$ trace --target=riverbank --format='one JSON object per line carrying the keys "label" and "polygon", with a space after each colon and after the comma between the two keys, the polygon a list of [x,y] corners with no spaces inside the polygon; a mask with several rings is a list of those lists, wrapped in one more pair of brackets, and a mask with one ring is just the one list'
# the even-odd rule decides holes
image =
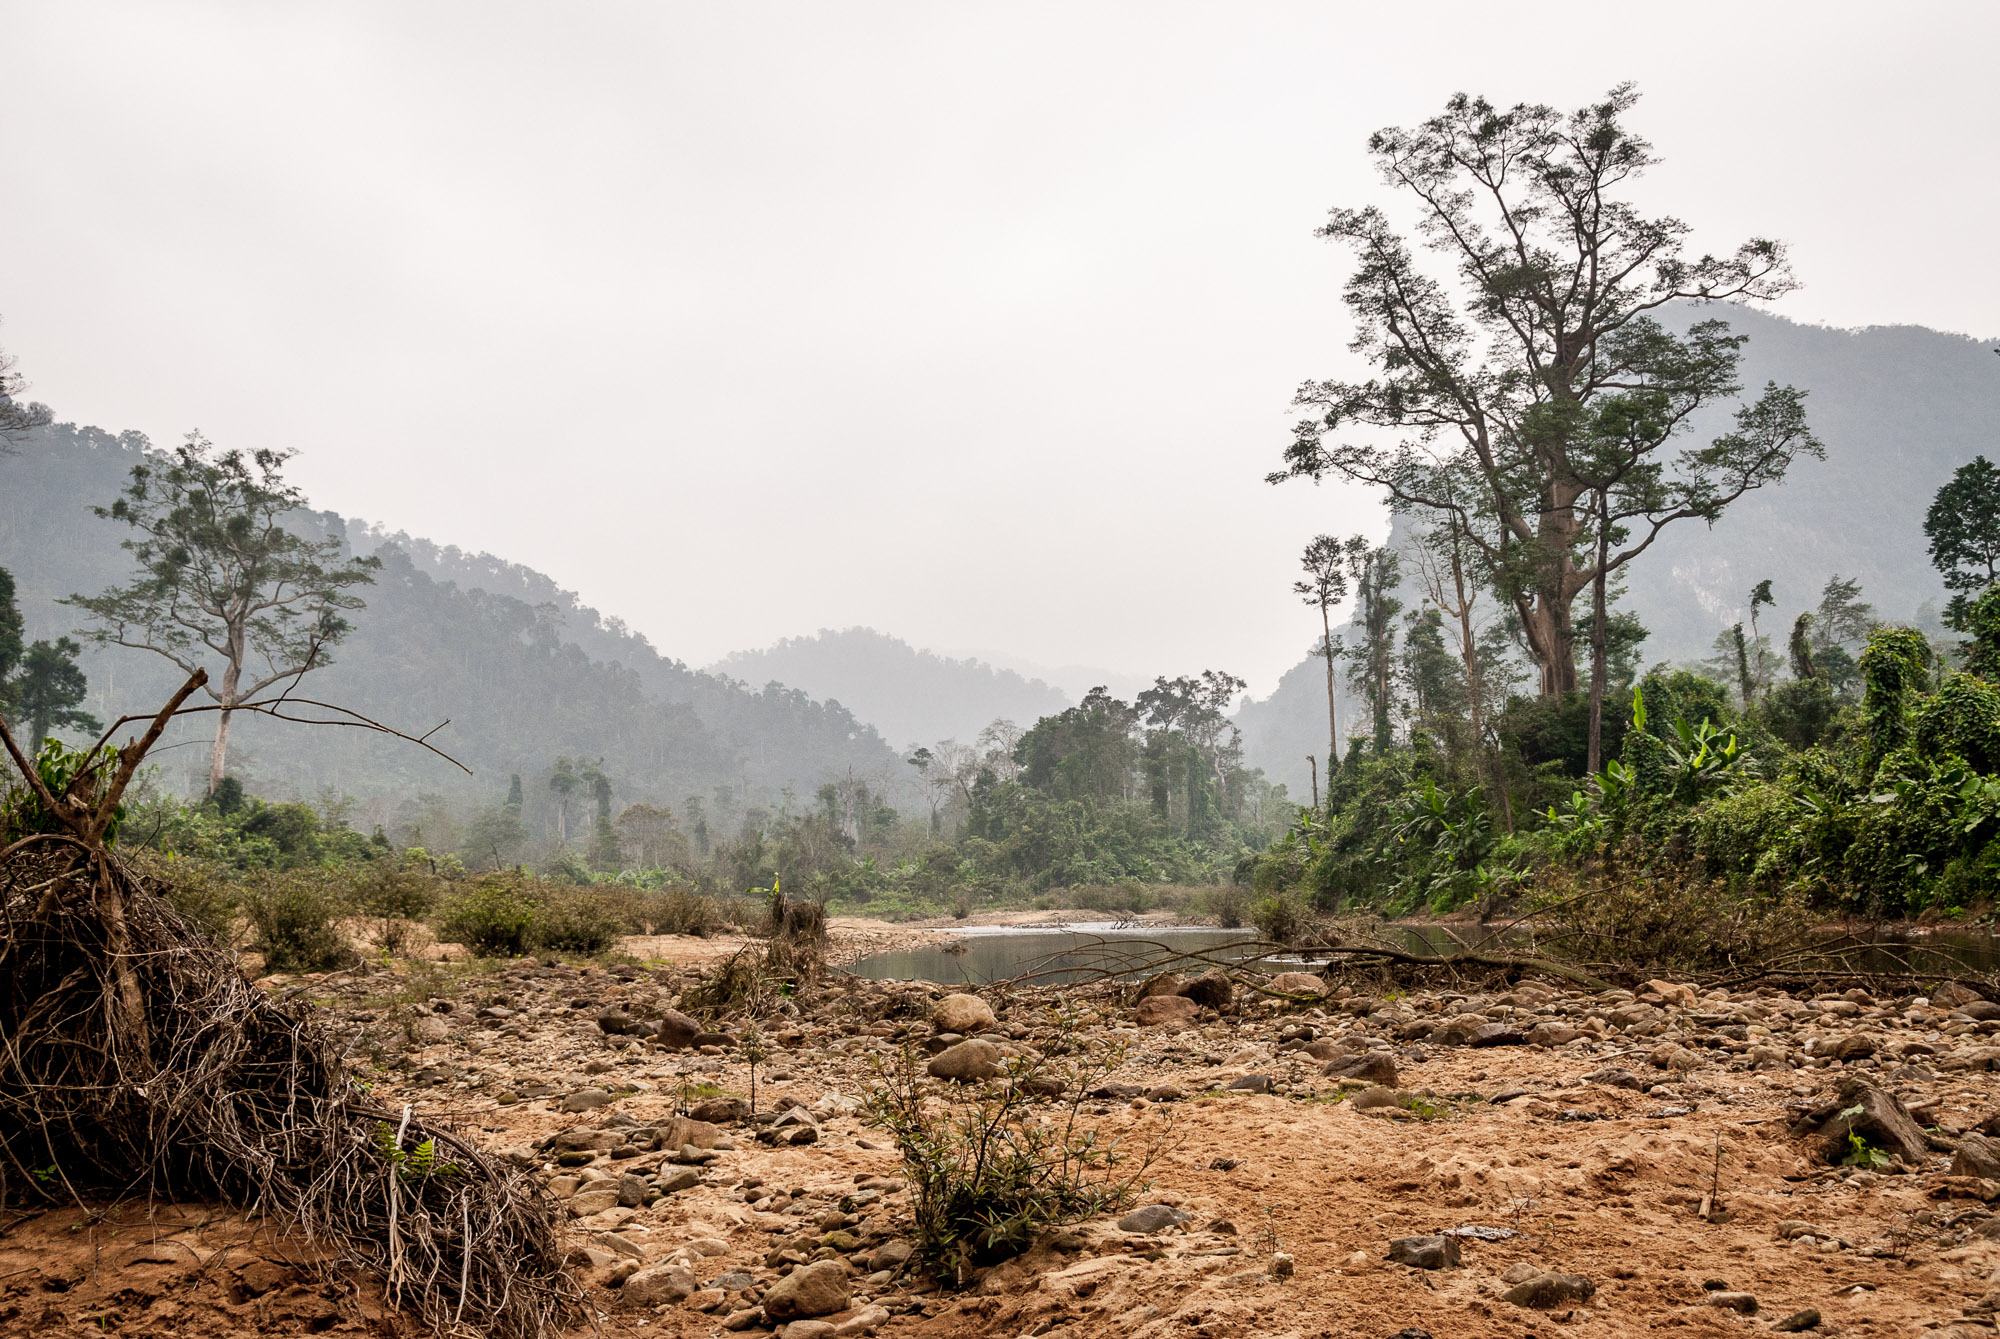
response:
{"label": "riverbank", "polygon": [[[946,991],[923,983],[842,980],[757,1019],[769,1056],[756,1075],[757,1116],[746,1110],[753,1075],[734,1043],[676,1050],[653,1031],[717,959],[661,957],[601,965],[525,960],[459,975],[428,998],[411,999],[411,973],[383,968],[309,981],[370,1063],[376,1100],[458,1120],[543,1179],[564,1207],[577,1262],[611,1333],[936,1339],[1033,1334],[1169,1336],[1508,1336],[1547,1332],[1636,1337],[1669,1328],[1727,1334],[1818,1311],[1816,1334],[1983,1336],[2000,1296],[2000,1148],[1979,1132],[1999,1128],[2000,1007],[1968,998],[1707,991],[1670,983],[1593,994],[1527,982],[1501,992],[1339,990],[1307,1003],[1209,987],[1135,1008],[1124,993],[1023,990],[989,997],[966,1018],[1004,1048],[1116,1046],[1122,1055],[1081,1110],[1088,1129],[1156,1157],[1137,1208],[1078,1223],[955,1292],[909,1275],[898,1262],[910,1204],[905,1166],[861,1106],[905,1045],[927,1059],[953,1042],[934,1020]],[[183,1208],[150,1224],[53,1216],[0,1235],[0,1329],[38,1316],[47,1333],[362,1334],[385,1323],[371,1290],[326,1290],[285,1260],[281,1241],[252,1250],[239,1215],[195,1215]],[[1910,1124],[1866,1132],[1867,1166],[1839,1166],[1850,1145],[1799,1119],[1863,1092]],[[806,1325],[775,1300],[810,1265],[828,1285],[811,1305],[841,1303]],[[834,942],[856,952],[907,928],[835,923]],[[1065,999],[1083,1012],[1073,1031],[1052,1030],[1048,1007]],[[968,1094],[937,1081],[939,1101]]]}

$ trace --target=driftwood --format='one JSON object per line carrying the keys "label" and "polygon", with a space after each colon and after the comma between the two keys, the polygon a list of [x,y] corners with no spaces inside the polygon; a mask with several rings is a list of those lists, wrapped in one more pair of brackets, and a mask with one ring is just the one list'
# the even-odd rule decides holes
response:
{"label": "driftwood", "polygon": [[359,1265],[380,1276],[391,1304],[408,1307],[435,1329],[536,1339],[579,1316],[581,1292],[564,1269],[557,1210],[540,1184],[445,1126],[373,1104],[343,1069],[341,1042],[308,1002],[271,996],[251,985],[234,961],[121,861],[105,839],[140,761],[204,677],[197,672],[133,743],[113,751],[100,740],[63,794],[53,794],[1,723],[0,739],[34,800],[31,828],[0,848],[0,1201],[17,1204],[139,1195],[217,1198],[258,1211],[300,1235],[324,1268]]}

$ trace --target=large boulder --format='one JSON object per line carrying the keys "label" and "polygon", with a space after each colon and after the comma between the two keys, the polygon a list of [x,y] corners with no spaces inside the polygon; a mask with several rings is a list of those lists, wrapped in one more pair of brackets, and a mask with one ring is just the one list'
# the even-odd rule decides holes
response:
{"label": "large boulder", "polygon": [[1180,993],[1200,1006],[1214,1009],[1219,1012],[1228,1010],[1234,999],[1235,986],[1228,976],[1218,968],[1210,971],[1183,986]]}
{"label": "large boulder", "polygon": [[1922,1166],[1928,1156],[1928,1146],[1922,1131],[1901,1100],[1856,1078],[1845,1078],[1832,1098],[1822,1101],[1792,1125],[1793,1135],[1813,1137],[1820,1155],[1829,1163],[1840,1163],[1854,1149],[1849,1135],[1857,1135],[1873,1147],[1898,1158],[1913,1168]]}
{"label": "large boulder", "polygon": [[830,1259],[798,1267],[774,1285],[766,1294],[763,1305],[767,1318],[778,1322],[830,1315],[848,1308],[851,1294],[846,1267],[841,1261]]}
{"label": "large boulder", "polygon": [[705,1030],[699,1022],[685,1014],[668,1008],[653,1026],[653,1036],[659,1045],[671,1049],[684,1049],[694,1044],[696,1038]]}
{"label": "large boulder", "polygon": [[1967,1134],[1961,1139],[1950,1167],[1950,1175],[1976,1177],[1992,1180],[2000,1180],[2000,1141],[1978,1134]]}
{"label": "large boulder", "polygon": [[1171,972],[1162,972],[1148,980],[1140,986],[1134,997],[1135,1006],[1140,1001],[1157,996],[1174,996],[1179,995],[1185,983],[1181,977]]}
{"label": "large boulder", "polygon": [[990,1006],[974,994],[951,994],[941,999],[932,1009],[932,1021],[941,1032],[955,1033],[968,1035],[989,1030],[997,1024]]}
{"label": "large boulder", "polygon": [[993,1043],[977,1039],[968,1039],[951,1046],[931,1060],[927,1070],[931,1076],[955,1082],[973,1082],[998,1078],[1002,1071],[1002,1051]]}
{"label": "large boulder", "polygon": [[713,1149],[725,1133],[717,1126],[705,1120],[679,1116],[668,1118],[654,1127],[654,1141],[661,1149],[678,1150],[689,1145],[699,1149]]}
{"label": "large boulder", "polygon": [[1135,1021],[1142,1026],[1187,1022],[1193,1019],[1200,1007],[1194,1000],[1178,995],[1156,995],[1140,1001],[1135,1014]]}

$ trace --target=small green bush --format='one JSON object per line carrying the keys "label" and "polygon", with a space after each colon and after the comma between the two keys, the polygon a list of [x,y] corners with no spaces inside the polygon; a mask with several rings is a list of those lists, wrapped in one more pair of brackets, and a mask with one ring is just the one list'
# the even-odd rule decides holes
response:
{"label": "small green bush", "polygon": [[478,957],[505,957],[521,955],[529,950],[539,904],[520,875],[503,874],[483,878],[448,902],[439,926],[440,939],[460,943]]}
{"label": "small green bush", "polygon": [[268,971],[323,971],[351,962],[356,954],[336,923],[347,910],[334,883],[322,870],[303,869],[265,874],[245,883],[240,906],[253,931],[253,946],[263,954]]}
{"label": "small green bush", "polygon": [[572,953],[595,954],[611,948],[626,931],[627,923],[619,905],[626,899],[606,895],[595,887],[549,889],[535,909],[528,935],[534,946]]}
{"label": "small green bush", "polygon": [[1263,939],[1279,944],[1290,945],[1299,943],[1311,929],[1312,915],[1306,903],[1294,892],[1286,891],[1261,900],[1251,908],[1251,919]]}

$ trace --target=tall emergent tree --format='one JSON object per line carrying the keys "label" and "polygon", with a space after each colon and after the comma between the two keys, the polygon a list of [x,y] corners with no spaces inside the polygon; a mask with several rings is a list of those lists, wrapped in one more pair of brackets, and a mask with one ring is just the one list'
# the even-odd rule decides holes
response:
{"label": "tall emergent tree", "polygon": [[1667,525],[1686,518],[1713,521],[1743,493],[1780,481],[1798,454],[1823,454],[1805,421],[1802,392],[1773,384],[1737,410],[1734,430],[1703,446],[1670,447],[1696,410],[1737,394],[1741,339],[1720,320],[1702,320],[1678,334],[1654,316],[1667,303],[1777,298],[1794,285],[1780,243],[1754,238],[1727,255],[1686,256],[1688,226],[1674,217],[1647,218],[1626,198],[1632,181],[1657,161],[1650,145],[1622,124],[1638,94],[1621,84],[1601,102],[1568,115],[1527,103],[1504,110],[1463,93],[1417,129],[1382,129],[1368,144],[1386,180],[1416,205],[1423,241],[1453,264],[1455,283],[1435,278],[1379,208],[1336,209],[1319,234],[1354,246],[1360,260],[1344,291],[1358,328],[1351,347],[1376,365],[1371,380],[1305,382],[1294,403],[1310,409],[1273,480],[1334,475],[1384,488],[1398,509],[1451,514],[1475,504],[1429,490],[1440,469],[1470,472],[1482,485],[1468,532],[1516,611],[1545,696],[1578,687],[1572,602],[1587,588],[1594,593],[1592,760],[1599,754],[1608,576],[1647,550]]}
{"label": "tall emergent tree", "polygon": [[2000,471],[1983,456],[1959,468],[1937,493],[1923,523],[1931,559],[1953,596],[1948,613],[1949,622],[1960,623],[1972,596],[2000,579]]}
{"label": "tall emergent tree", "polygon": [[1325,662],[1329,731],[1328,767],[1330,771],[1339,760],[1337,722],[1335,662],[1341,650],[1331,632],[1330,619],[1331,609],[1345,599],[1349,592],[1350,553],[1367,551],[1367,539],[1357,535],[1343,542],[1330,535],[1318,535],[1309,543],[1302,556],[1306,579],[1294,583],[1293,590],[1309,605],[1316,606],[1322,616],[1323,640],[1320,652]]}
{"label": "tall emergent tree", "polygon": [[1365,547],[1350,553],[1350,573],[1356,595],[1356,618],[1364,636],[1350,669],[1350,681],[1370,703],[1373,720],[1373,742],[1378,753],[1388,750],[1393,740],[1393,702],[1392,675],[1395,647],[1394,616],[1403,609],[1403,602],[1393,594],[1400,586],[1400,555],[1385,547],[1377,549]]}
{"label": "tall emergent tree", "polygon": [[31,753],[38,751],[51,731],[60,727],[92,732],[102,728],[96,717],[80,709],[87,695],[87,678],[75,660],[82,648],[74,641],[64,636],[53,641],[39,640],[28,647],[21,658],[19,672],[4,687],[4,696],[9,704],[8,714],[27,726]]}
{"label": "tall emergent tree", "polygon": [[203,687],[219,708],[210,758],[208,791],[212,794],[223,778],[232,713],[268,688],[330,663],[329,649],[351,629],[344,614],[364,606],[350,588],[371,582],[380,559],[345,555],[341,537],[309,538],[286,527],[287,518],[307,505],[303,493],[282,478],[282,467],[294,453],[270,450],[217,452],[199,433],[192,433],[170,454],[133,467],[129,486],[110,507],[92,508],[98,516],[128,523],[138,534],[122,545],[136,557],[140,573],[129,583],[93,596],[74,595],[64,602],[87,612],[98,625],[78,632],[93,642],[152,650],[190,674],[218,656],[223,670]]}

